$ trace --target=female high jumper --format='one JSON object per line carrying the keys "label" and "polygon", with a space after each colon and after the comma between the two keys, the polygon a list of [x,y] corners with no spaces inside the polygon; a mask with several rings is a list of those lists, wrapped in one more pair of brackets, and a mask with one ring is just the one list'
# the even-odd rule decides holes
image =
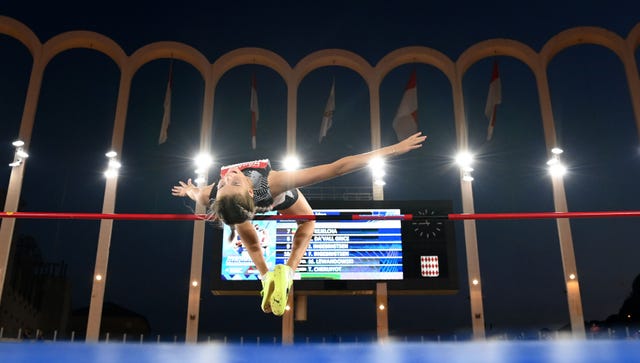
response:
{"label": "female high jumper", "polygon": [[292,171],[280,171],[272,170],[268,159],[248,162],[222,167],[219,181],[203,187],[195,186],[190,179],[172,188],[172,196],[187,197],[208,208],[214,219],[219,219],[232,229],[231,240],[235,237],[236,231],[259,272],[262,283],[262,294],[261,308],[266,313],[271,312],[277,316],[284,314],[290,289],[293,283],[293,275],[313,236],[315,221],[298,221],[298,227],[295,233],[291,254],[285,264],[277,264],[272,272],[268,269],[255,227],[251,221],[255,214],[275,210],[282,214],[295,215],[313,215],[312,209],[302,193],[297,189],[347,174],[366,167],[373,158],[388,157],[400,155],[421,147],[426,138],[418,132],[395,144],[365,153],[344,157],[331,163]]}

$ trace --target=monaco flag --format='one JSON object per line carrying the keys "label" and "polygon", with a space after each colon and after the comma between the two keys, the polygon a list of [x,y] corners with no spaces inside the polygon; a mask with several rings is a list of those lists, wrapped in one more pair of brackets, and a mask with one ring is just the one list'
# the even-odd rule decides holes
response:
{"label": "monaco flag", "polygon": [[418,127],[417,112],[418,108],[417,91],[417,82],[416,71],[414,70],[411,75],[395,117],[393,121],[393,127],[399,141],[403,140],[408,137],[417,132]]}
{"label": "monaco flag", "polygon": [[328,99],[325,108],[322,120],[319,137],[319,143],[321,143],[323,138],[326,137],[328,131],[332,125],[333,117],[335,110],[335,80],[333,80]]}
{"label": "monaco flag", "polygon": [[422,277],[439,277],[439,257],[434,255],[430,256],[420,256],[420,268]]}
{"label": "monaco flag", "polygon": [[497,105],[501,104],[501,84],[499,74],[497,61],[494,61],[493,70],[486,104],[485,109],[485,114],[489,121],[487,136],[487,141],[490,141],[492,137],[496,119]]}
{"label": "monaco flag", "polygon": [[171,105],[172,85],[172,81],[173,61],[171,61],[170,66],[167,87],[165,95],[164,106],[164,111],[159,138],[158,140],[158,144],[162,144],[167,141],[168,135],[168,127],[170,123]]}
{"label": "monaco flag", "polygon": [[250,109],[251,111],[251,133],[252,147],[255,151],[256,147],[256,142],[257,124],[259,117],[259,112],[257,96],[257,92],[255,74],[252,76],[251,89]]}

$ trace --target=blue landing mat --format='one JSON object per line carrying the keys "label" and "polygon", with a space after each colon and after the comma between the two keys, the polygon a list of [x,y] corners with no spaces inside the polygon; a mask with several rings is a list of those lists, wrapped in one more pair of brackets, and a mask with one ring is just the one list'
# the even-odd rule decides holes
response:
{"label": "blue landing mat", "polygon": [[464,362],[525,362],[530,363],[555,362],[562,363],[585,362],[640,362],[640,340],[619,341],[567,340],[563,341],[500,341],[478,342],[412,343],[390,342],[386,343],[352,344],[247,345],[210,343],[188,344],[57,343],[45,342],[0,343],[0,363],[38,362],[57,363],[116,363],[175,363],[223,362],[280,363],[397,363],[419,362],[423,363]]}

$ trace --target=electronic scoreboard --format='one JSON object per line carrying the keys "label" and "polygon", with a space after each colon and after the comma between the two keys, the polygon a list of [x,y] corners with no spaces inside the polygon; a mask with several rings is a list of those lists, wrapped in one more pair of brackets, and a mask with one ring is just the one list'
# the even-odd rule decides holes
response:
{"label": "electronic scoreboard", "polygon": [[[314,234],[294,274],[296,291],[347,293],[354,290],[372,290],[376,282],[386,281],[390,290],[413,290],[417,292],[455,292],[457,288],[457,279],[454,232],[451,223],[440,220],[413,222],[390,220],[319,220],[315,222]],[[247,292],[255,292],[259,285],[259,275],[238,235],[233,241],[229,241],[230,229],[225,226],[221,234],[221,246],[215,242],[213,288],[215,294]],[[451,201],[310,201],[315,215],[346,216],[354,215],[391,216],[404,214],[427,215],[439,215],[451,213]],[[253,220],[265,259],[270,271],[277,264],[285,264],[291,253],[298,222],[294,220]]]}

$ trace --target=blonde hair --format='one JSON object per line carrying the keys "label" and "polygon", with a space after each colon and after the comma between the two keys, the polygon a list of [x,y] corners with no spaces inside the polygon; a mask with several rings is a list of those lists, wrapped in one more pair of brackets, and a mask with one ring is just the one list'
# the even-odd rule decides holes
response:
{"label": "blonde hair", "polygon": [[223,222],[231,228],[231,235],[228,240],[232,242],[236,235],[235,224],[242,223],[253,218],[255,214],[255,204],[252,196],[248,193],[239,193],[237,194],[227,195],[217,198],[211,207],[212,212]]}

